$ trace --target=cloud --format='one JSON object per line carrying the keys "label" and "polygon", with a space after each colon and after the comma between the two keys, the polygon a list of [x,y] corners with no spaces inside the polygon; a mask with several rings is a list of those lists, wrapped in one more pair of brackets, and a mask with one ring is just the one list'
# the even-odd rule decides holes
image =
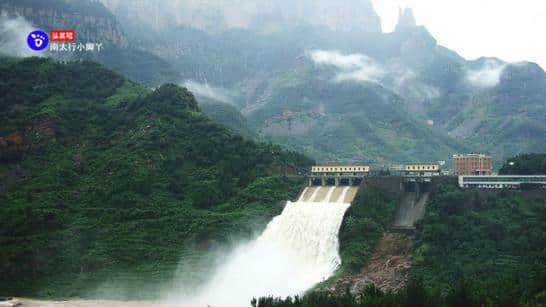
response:
{"label": "cloud", "polygon": [[378,82],[384,76],[385,72],[373,59],[364,54],[356,53],[358,54],[350,54],[344,55],[337,51],[314,50],[309,52],[309,55],[315,64],[333,66],[339,70],[336,76],[336,81],[343,81]]}
{"label": "cloud", "polygon": [[4,16],[0,16],[0,54],[2,55],[22,57],[33,56],[42,56],[42,53],[31,50],[27,45],[27,35],[35,29],[30,23],[20,16],[13,18]]}
{"label": "cloud", "polygon": [[391,61],[384,64],[379,63],[370,57],[361,53],[347,54],[343,54],[338,51],[316,50],[307,52],[309,56],[315,64],[332,66],[337,69],[335,80],[339,82],[344,81],[373,82],[381,85],[404,97],[422,101],[423,100],[436,98],[440,96],[440,91],[436,88],[419,81],[419,75],[414,71],[399,61]]}
{"label": "cloud", "polygon": [[466,74],[466,81],[472,85],[476,87],[486,88],[495,86],[499,83],[501,75],[505,68],[506,64],[496,60],[488,59],[484,63],[480,69],[476,70],[468,70]]}
{"label": "cloud", "polygon": [[233,92],[229,90],[223,88],[213,87],[206,83],[201,83],[190,80],[186,80],[182,85],[192,92],[197,96],[201,96],[207,98],[216,100],[222,102],[232,104],[235,96]]}
{"label": "cloud", "polygon": [[387,78],[381,83],[384,87],[389,88],[399,95],[410,99],[420,101],[437,98],[441,95],[439,89],[430,85],[420,81],[419,74],[406,66],[400,60],[394,60],[386,64],[386,68],[384,69],[387,73],[388,78]]}

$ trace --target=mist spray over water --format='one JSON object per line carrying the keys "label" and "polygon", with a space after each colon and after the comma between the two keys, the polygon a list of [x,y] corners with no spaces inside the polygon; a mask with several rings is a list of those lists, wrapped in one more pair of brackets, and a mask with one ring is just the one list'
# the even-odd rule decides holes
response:
{"label": "mist spray over water", "polygon": [[250,301],[253,297],[268,296],[282,297],[299,294],[331,276],[340,263],[338,233],[345,212],[350,204],[343,202],[347,188],[343,188],[345,193],[337,199],[329,199],[334,191],[329,187],[318,187],[316,192],[320,189],[329,189],[328,202],[315,202],[316,193],[308,199],[313,201],[303,201],[302,197],[296,202],[287,202],[282,214],[274,218],[267,226],[264,232],[256,240],[238,248],[228,260],[218,270],[207,284],[198,291],[196,295],[169,299],[173,306],[194,307],[206,306],[217,307],[235,307],[250,306]]}

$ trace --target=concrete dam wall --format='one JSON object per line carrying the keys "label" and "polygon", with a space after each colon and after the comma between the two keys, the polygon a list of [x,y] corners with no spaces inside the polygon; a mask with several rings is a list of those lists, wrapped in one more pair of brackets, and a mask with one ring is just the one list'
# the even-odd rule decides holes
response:
{"label": "concrete dam wall", "polygon": [[430,187],[431,183],[421,182],[403,182],[400,186],[402,190],[402,196],[395,215],[391,228],[393,230],[410,230],[415,229],[415,225],[419,220],[423,219],[425,215],[426,205],[429,199],[430,193]]}
{"label": "concrete dam wall", "polygon": [[431,192],[437,184],[453,179],[448,179],[439,177],[433,178],[429,181],[425,181],[418,177],[390,176],[378,176],[365,178],[362,185],[362,189],[366,189],[367,186],[373,186],[378,187],[399,198],[396,211],[391,224],[391,231],[413,231],[417,222],[424,218],[427,203]]}
{"label": "concrete dam wall", "polygon": [[299,196],[298,201],[310,202],[323,203],[321,202],[332,203],[351,203],[355,197],[358,190],[358,186],[310,186],[305,188]]}
{"label": "concrete dam wall", "polygon": [[392,227],[396,229],[397,228],[405,228],[414,227],[416,222],[420,220],[424,217],[425,211],[425,207],[429,197],[429,193],[427,192],[422,193],[412,192],[406,192],[401,201],[397,210]]}

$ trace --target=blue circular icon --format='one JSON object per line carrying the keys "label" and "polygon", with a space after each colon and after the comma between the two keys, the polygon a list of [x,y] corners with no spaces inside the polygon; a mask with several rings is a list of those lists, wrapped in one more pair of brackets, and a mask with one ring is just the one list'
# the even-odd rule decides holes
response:
{"label": "blue circular icon", "polygon": [[37,51],[41,51],[47,47],[49,42],[48,35],[44,32],[40,30],[36,30],[28,34],[27,41],[27,43],[29,47],[33,50]]}

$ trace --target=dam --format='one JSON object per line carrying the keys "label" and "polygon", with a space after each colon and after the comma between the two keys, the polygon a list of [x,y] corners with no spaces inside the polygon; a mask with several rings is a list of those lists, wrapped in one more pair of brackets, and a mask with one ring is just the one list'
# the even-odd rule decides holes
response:
{"label": "dam", "polygon": [[325,186],[328,185],[336,185],[334,186],[342,185],[357,186],[362,182],[363,178],[369,175],[370,167],[366,165],[319,165],[311,167],[311,173],[308,179],[308,186],[319,185]]}
{"label": "dam", "polygon": [[351,203],[355,197],[358,190],[358,186],[309,186],[311,187],[306,187],[300,195],[298,200],[299,202],[336,203]]}
{"label": "dam", "polygon": [[228,257],[226,262],[220,265],[209,281],[192,293],[172,298],[168,301],[176,302],[173,306],[193,307],[198,306],[211,306],[234,307],[247,306],[252,298],[266,296],[282,297],[300,295],[318,283],[327,279],[334,274],[340,263],[338,234],[346,211],[357,192],[358,186],[309,186],[304,188],[295,202],[287,201],[281,214],[271,220],[262,234],[252,241],[241,245]]}
{"label": "dam", "polygon": [[[393,217],[390,231],[407,233],[410,228],[414,229],[415,222],[423,217],[425,206],[428,199],[429,183],[417,177],[391,176],[369,176],[364,168],[336,169],[327,172],[311,174],[307,179],[312,179],[293,200],[286,202],[281,214],[275,217],[269,222],[264,231],[253,240],[240,244],[229,253],[202,285],[188,288],[183,284],[178,284],[174,293],[168,294],[165,300],[154,302],[140,302],[142,306],[186,307],[195,306],[248,306],[251,299],[266,296],[282,297],[300,295],[332,276],[341,263],[339,252],[339,232],[344,216],[360,189],[366,189],[370,186],[383,186],[392,194],[400,195],[398,209]],[[86,301],[48,304],[27,301],[28,306],[88,306]],[[105,306],[126,306],[122,303],[104,301]],[[384,255],[375,253],[375,257],[382,262]]]}

